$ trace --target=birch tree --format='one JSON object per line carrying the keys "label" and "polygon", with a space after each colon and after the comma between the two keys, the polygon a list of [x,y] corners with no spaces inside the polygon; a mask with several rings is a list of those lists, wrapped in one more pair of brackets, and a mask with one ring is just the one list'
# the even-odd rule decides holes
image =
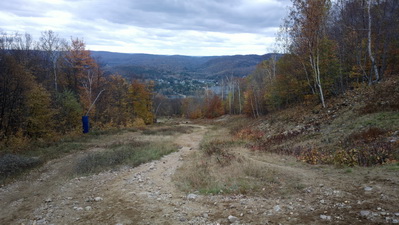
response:
{"label": "birch tree", "polygon": [[[379,79],[380,79],[378,70],[375,59],[372,53],[371,46],[372,41],[371,38],[371,29],[372,17],[370,12],[371,10],[371,0],[368,0],[367,6],[368,24],[368,53],[374,70],[375,76],[375,81],[379,81]],[[369,81],[369,85],[371,85],[373,81],[372,76],[370,76]]]}
{"label": "birch tree", "polygon": [[57,62],[60,57],[62,53],[62,44],[61,39],[58,38],[58,35],[51,30],[46,31],[42,32],[42,35],[40,39],[40,49],[44,51],[46,54],[50,62],[53,78],[53,83],[55,92],[58,92],[58,79],[57,66]]}
{"label": "birch tree", "polygon": [[329,0],[293,0],[293,6],[289,18],[293,28],[290,31],[292,42],[297,44],[298,47],[303,50],[305,55],[308,59],[309,64],[312,72],[312,76],[322,104],[324,108],[326,107],[322,81],[322,76],[320,66],[321,58],[321,46],[323,41],[326,37],[325,31],[328,12],[331,4]]}

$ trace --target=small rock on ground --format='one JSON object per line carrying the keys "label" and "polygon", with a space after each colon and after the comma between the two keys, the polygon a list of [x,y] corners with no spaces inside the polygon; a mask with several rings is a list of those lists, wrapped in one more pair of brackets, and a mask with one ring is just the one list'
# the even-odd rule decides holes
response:
{"label": "small rock on ground", "polygon": [[370,215],[372,213],[370,211],[366,210],[362,210],[361,212],[360,210],[360,214],[362,217],[366,217]]}
{"label": "small rock on ground", "polygon": [[189,200],[195,200],[198,196],[195,194],[191,194],[193,193],[189,194],[188,193],[187,198]]}
{"label": "small rock on ground", "polygon": [[230,223],[234,223],[238,221],[238,218],[234,216],[230,215],[229,214],[228,219]]}

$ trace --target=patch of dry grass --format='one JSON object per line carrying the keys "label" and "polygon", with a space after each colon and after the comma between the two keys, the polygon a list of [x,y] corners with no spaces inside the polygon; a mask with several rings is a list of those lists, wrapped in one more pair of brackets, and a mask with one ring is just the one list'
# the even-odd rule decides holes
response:
{"label": "patch of dry grass", "polygon": [[167,143],[155,142],[150,143],[146,142],[135,142],[128,144],[117,144],[110,146],[110,148],[103,151],[91,153],[88,154],[77,162],[75,168],[75,174],[89,174],[96,173],[104,171],[108,169],[114,169],[122,165],[126,165],[134,167],[139,165],[150,161],[159,159],[163,156],[177,150],[177,146],[172,144],[171,142]]}
{"label": "patch of dry grass", "polygon": [[238,194],[267,196],[273,194],[283,195],[299,191],[300,183],[300,179],[283,171],[281,171],[266,163],[268,155],[264,154],[259,154],[255,156],[256,160],[248,155],[252,153],[240,142],[233,139],[232,136],[226,135],[226,129],[216,129],[209,132],[204,138],[201,144],[201,151],[192,153],[185,161],[182,167],[178,169],[174,177],[175,182],[180,189],[186,192],[192,192],[197,191],[204,194]]}
{"label": "patch of dry grass", "polygon": [[142,131],[142,134],[147,135],[168,135],[183,134],[187,134],[192,132],[194,128],[193,126],[178,126],[179,125],[175,126],[158,127],[154,127],[148,128]]}

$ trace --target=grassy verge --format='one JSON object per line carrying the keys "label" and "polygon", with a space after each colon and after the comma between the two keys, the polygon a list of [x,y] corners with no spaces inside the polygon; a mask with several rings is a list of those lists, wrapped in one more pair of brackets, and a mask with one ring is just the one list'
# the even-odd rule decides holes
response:
{"label": "grassy verge", "polygon": [[101,172],[106,170],[115,168],[119,166],[126,165],[135,167],[139,165],[150,161],[159,159],[163,156],[177,150],[177,146],[170,143],[152,142],[132,142],[127,144],[110,146],[110,148],[104,151],[92,153],[87,154],[87,155],[78,161],[75,167],[75,174],[91,174]]}
{"label": "grassy verge", "polygon": [[133,132],[136,130],[132,130],[110,129],[112,130],[100,131],[94,131],[87,134],[77,134],[64,137],[56,142],[48,143],[32,143],[29,148],[22,151],[16,152],[5,149],[0,157],[0,183],[6,183],[10,180],[17,177],[33,168],[37,167],[50,160],[62,157],[68,154],[81,151],[89,148],[95,146],[97,142],[107,136],[119,134],[126,132]]}

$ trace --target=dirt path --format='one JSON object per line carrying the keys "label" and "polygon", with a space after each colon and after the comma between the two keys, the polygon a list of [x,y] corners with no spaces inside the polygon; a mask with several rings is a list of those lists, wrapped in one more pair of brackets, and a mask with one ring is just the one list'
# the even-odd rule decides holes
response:
{"label": "dirt path", "polygon": [[[304,185],[299,193],[289,193],[282,195],[267,194],[263,197],[253,197],[242,195],[199,195],[195,193],[187,194],[178,190],[172,180],[172,175],[192,153],[199,150],[199,143],[208,130],[206,126],[190,125],[196,127],[192,133],[176,136],[175,143],[181,146],[179,150],[158,160],[133,168],[126,167],[118,170],[105,172],[90,176],[74,178],[67,176],[65,171],[71,170],[72,164],[86,153],[83,152],[52,161],[41,168],[33,172],[23,180],[15,182],[0,189],[0,224],[203,224],[354,224],[364,224],[399,223],[398,192],[399,179],[396,171],[386,174],[380,170],[360,170],[355,169],[348,174],[344,171],[321,166],[308,166],[296,163],[294,159],[273,155],[261,158],[250,152],[241,152],[242,156],[257,163],[262,163],[267,167],[288,175],[297,177]],[[118,137],[121,141],[133,138],[129,133]],[[109,142],[117,137],[113,137],[104,141]],[[93,148],[87,151],[102,150]],[[99,143],[98,148],[105,143]]]}
{"label": "dirt path", "polygon": [[[177,190],[171,180],[171,176],[181,164],[184,157],[196,150],[206,130],[203,126],[188,125],[195,127],[195,132],[179,136],[175,141],[181,147],[179,151],[166,156],[160,160],[145,164],[135,168],[124,168],[117,171],[101,173],[97,175],[70,179],[66,172],[71,170],[74,162],[84,155],[84,152],[75,154],[49,162],[41,168],[31,173],[22,180],[13,183],[0,189],[0,200],[3,205],[0,210],[0,224],[104,224],[151,224],[166,223],[175,220],[184,224],[186,220],[194,215],[201,206],[192,201],[187,201],[186,196]],[[87,151],[94,151],[97,149],[90,149]]]}

